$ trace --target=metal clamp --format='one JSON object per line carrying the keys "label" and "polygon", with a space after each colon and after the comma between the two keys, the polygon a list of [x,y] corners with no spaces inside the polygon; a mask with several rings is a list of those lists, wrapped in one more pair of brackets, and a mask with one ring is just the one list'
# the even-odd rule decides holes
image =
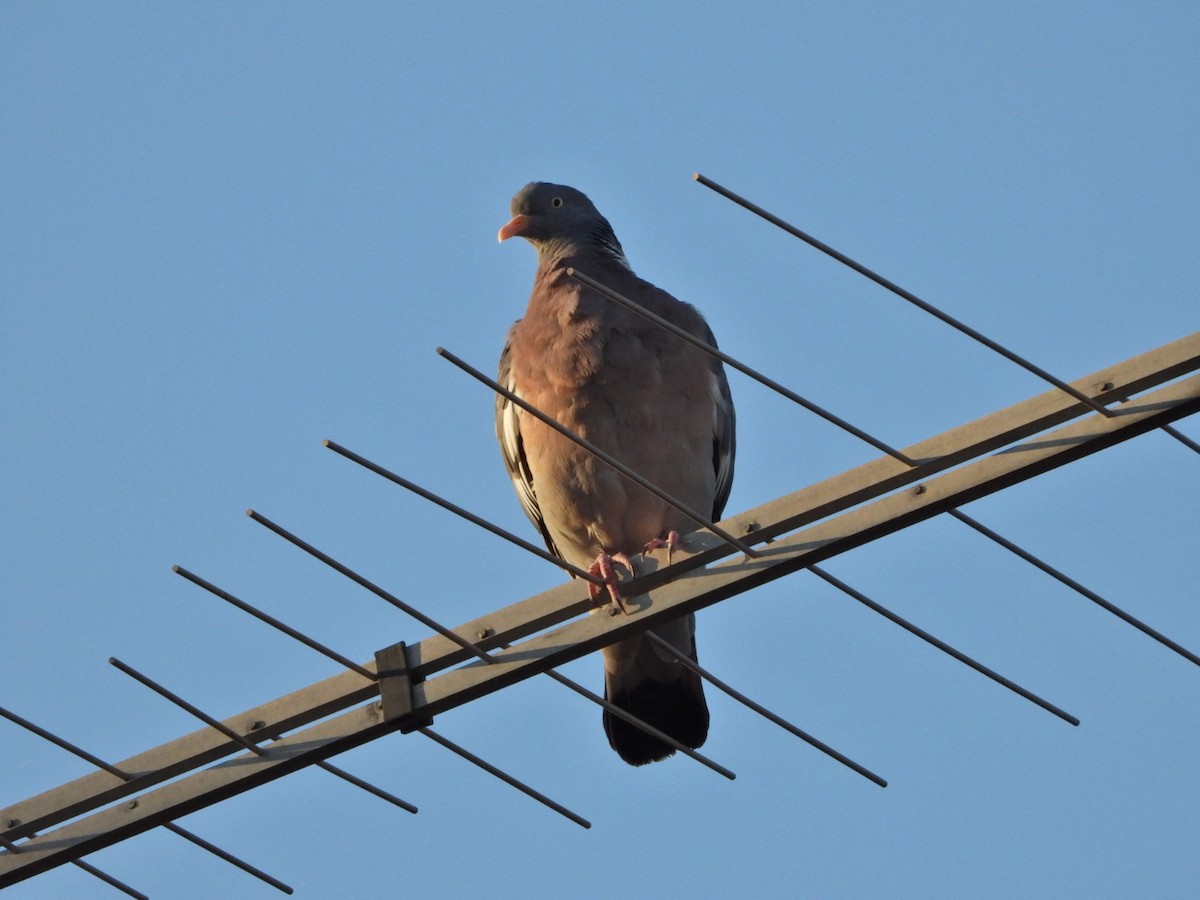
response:
{"label": "metal clamp", "polygon": [[[405,642],[400,642],[376,652],[375,656],[381,703],[385,721],[391,722],[402,719],[411,719],[414,711],[412,684],[408,668]],[[410,721],[400,727],[401,732],[406,734],[423,727],[431,726],[434,719],[429,718],[417,721]]]}

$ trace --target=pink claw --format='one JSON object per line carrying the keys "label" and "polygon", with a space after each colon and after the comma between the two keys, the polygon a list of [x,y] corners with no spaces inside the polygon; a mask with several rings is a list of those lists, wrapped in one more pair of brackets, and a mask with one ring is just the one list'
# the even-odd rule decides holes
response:
{"label": "pink claw", "polygon": [[[588,569],[589,574],[599,577],[605,582],[609,596],[615,608],[619,609],[627,615],[631,614],[631,608],[627,606],[618,586],[619,578],[614,563],[618,563],[627,568],[631,575],[635,574],[633,564],[627,554],[621,553],[611,554],[601,553]],[[597,585],[589,583],[589,594],[594,603],[599,600],[600,589]]]}
{"label": "pink claw", "polygon": [[671,565],[673,550],[681,546],[681,535],[676,531],[673,530],[668,532],[665,540],[657,537],[646,543],[642,551],[643,554],[649,553],[656,549],[667,548],[667,566]]}

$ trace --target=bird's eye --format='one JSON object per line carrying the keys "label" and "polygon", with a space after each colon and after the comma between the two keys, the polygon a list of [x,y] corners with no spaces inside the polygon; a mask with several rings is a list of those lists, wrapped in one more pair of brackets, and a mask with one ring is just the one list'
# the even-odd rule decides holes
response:
{"label": "bird's eye", "polygon": [[554,196],[551,201],[551,206],[556,209],[561,207],[564,205],[564,201],[562,197]]}

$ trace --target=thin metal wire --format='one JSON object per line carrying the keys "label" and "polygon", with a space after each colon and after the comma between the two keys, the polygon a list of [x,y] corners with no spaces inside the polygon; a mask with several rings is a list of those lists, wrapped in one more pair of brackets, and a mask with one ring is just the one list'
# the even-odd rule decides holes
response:
{"label": "thin metal wire", "polygon": [[286,884],[272,877],[228,852],[193,833],[173,823],[166,823],[164,827],[188,841],[267,883],[284,893],[290,895],[294,893],[293,888]]}
{"label": "thin metal wire", "polygon": [[254,510],[248,510],[247,515],[255,522],[265,527],[346,577],[375,594],[422,624],[446,638],[468,652],[482,659],[489,659],[488,655],[474,643],[438,623],[407,603],[349,569],[312,545],[288,531]]}
{"label": "thin metal wire", "polygon": [[740,703],[881,787],[887,787],[887,781],[878,775],[754,701],[719,678],[655,633],[647,631],[644,636],[675,657],[677,661]]}
{"label": "thin metal wire", "polygon": [[854,599],[950,656],[1074,726],[1079,726],[1080,720],[947,644],[870,599],[865,595],[818,567],[813,565],[808,567],[811,572]]}
{"label": "thin metal wire", "polygon": [[[74,744],[6,709],[0,707],[0,715],[45,740],[128,783],[135,782],[135,776],[93,755]],[[283,892],[290,895],[294,892],[290,886],[173,822],[164,822],[162,827]],[[98,874],[99,869],[91,873],[108,881],[103,873]],[[120,882],[113,885],[121,888]]]}
{"label": "thin metal wire", "polygon": [[707,766],[730,780],[734,780],[736,776],[734,772],[718,764],[692,748],[685,745],[670,735],[656,728],[629,712],[554,670],[547,670],[544,674],[599,706],[635,726],[649,735]]}
{"label": "thin metal wire", "polygon": [[727,543],[752,558],[758,558],[759,554],[749,546],[702,515],[684,505],[610,455],[578,435],[444,348],[437,347],[437,354],[515,404],[614,469],[682,513],[696,523],[720,537]]}
{"label": "thin metal wire", "polygon": [[591,828],[591,823],[587,820],[498,769],[465,749],[427,727],[421,727],[418,731],[456,754],[488,772],[494,776],[586,829]]}
{"label": "thin metal wire", "polygon": [[1171,425],[1165,425],[1160,428],[1166,433],[1196,453],[1200,454],[1200,444],[1190,438]]}
{"label": "thin metal wire", "polygon": [[226,736],[258,756],[268,756],[269,752],[252,741],[196,707],[154,680],[114,657],[110,657],[108,662],[116,668]]}
{"label": "thin metal wire", "polygon": [[413,814],[418,814],[418,807],[401,799],[378,787],[326,761],[318,761],[315,765],[327,772],[336,776],[371,794]]}
{"label": "thin metal wire", "polygon": [[[972,328],[815,238],[699,173],[694,173],[693,179],[805,242],[980,343],[1109,418],[1117,413],[1094,399]],[[1200,445],[1169,424],[1160,428],[1188,448],[1200,455]]]}
{"label": "thin metal wire", "polygon": [[[251,510],[251,518],[366,589],[411,615],[441,635],[452,640],[487,664],[494,664],[498,661],[486,651],[437,622],[417,612],[386,591],[287,530]],[[646,732],[675,746],[682,752],[721,775],[730,778],[735,777],[731,771],[708,758],[688,748],[644,722],[626,713],[617,713]],[[603,706],[606,702],[558,673],[547,670],[546,674],[598,702]]]}
{"label": "thin metal wire", "polygon": [[473,513],[425,489],[405,478],[392,472],[331,440],[323,441],[325,447],[419,496],[492,533],[588,582],[600,587],[608,586],[602,579],[564,560]]}
{"label": "thin metal wire", "polygon": [[1116,414],[1081,391],[953,317],[824,243],[735,193],[699,173],[695,173],[692,179],[805,242],[862,275],[1023,368],[1105,416],[1112,416]]}
{"label": "thin metal wire", "polygon": [[75,866],[131,897],[141,900],[149,900],[148,896],[94,866],[80,859],[70,860]]}
{"label": "thin metal wire", "polygon": [[96,767],[105,771],[126,782],[130,781],[134,778],[127,773],[30,721],[0,706],[0,716]]}
{"label": "thin metal wire", "polygon": [[375,673],[324,645],[238,598],[178,565],[174,565],[172,571],[230,604],[322,654],[343,666],[356,672],[368,680],[375,681],[378,677]]}
{"label": "thin metal wire", "polygon": [[1086,587],[966,514],[955,508],[947,513],[1057,580],[1123,621],[1167,647],[1195,665],[1200,665],[1200,656],[1194,653],[1100,596]]}
{"label": "thin metal wire", "polygon": [[898,450],[855,426],[710,344],[643,307],[626,297],[574,268],[569,268],[565,271],[572,278],[693,345],[704,352],[741,372],[841,429],[912,468],[919,464]]}

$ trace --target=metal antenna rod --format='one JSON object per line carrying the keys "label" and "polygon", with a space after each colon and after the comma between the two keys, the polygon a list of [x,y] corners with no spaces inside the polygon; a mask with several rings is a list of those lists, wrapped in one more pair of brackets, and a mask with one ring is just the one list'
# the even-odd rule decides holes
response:
{"label": "metal antenna rod", "polygon": [[419,811],[417,807],[386,791],[326,761],[322,760],[316,763],[319,768],[344,780],[353,785],[410,813],[415,814]]}
{"label": "metal antenna rod", "polygon": [[131,897],[141,900],[149,900],[148,896],[133,888],[105,872],[80,859],[70,860],[75,866]]}
{"label": "metal antenna rod", "polygon": [[694,173],[693,179],[792,235],[798,238],[971,338],[1061,390],[1103,415],[1112,417],[1115,413],[1084,393],[972,328],[815,238],[699,173]]}
{"label": "metal antenna rod", "polygon": [[[128,783],[137,780],[134,776],[6,709],[0,707],[1,716],[68,752]],[[165,822],[162,827],[283,892],[289,895],[295,892],[290,886],[173,822]],[[109,882],[120,889],[127,887],[117,883]],[[107,881],[103,873],[91,872]],[[132,896],[142,896],[135,892]]]}
{"label": "metal antenna rod", "polygon": [[294,893],[292,888],[286,884],[268,875],[197,835],[178,826],[173,823],[166,823],[164,827],[190,842],[271,885],[285,894],[290,895]]}
{"label": "metal antenna rod", "polygon": [[342,665],[373,681],[377,680],[377,675],[366,668],[280,621],[194,574],[180,566],[174,565],[172,571],[243,611]]}
{"label": "metal antenna rod", "polygon": [[58,736],[40,727],[34,723],[3,707],[0,707],[0,716],[43,739],[63,749],[90,764],[111,774],[124,781],[130,781],[134,778],[127,773]]}
{"label": "metal antenna rod", "polygon": [[524,793],[586,829],[592,827],[590,822],[522,783],[429,728],[423,727],[418,729],[422,734]]}
{"label": "metal antenna rod", "polygon": [[1163,425],[1160,429],[1200,455],[1200,444],[1190,438],[1171,425]]}
{"label": "metal antenna rod", "polygon": [[[344,658],[315,640],[307,639],[299,633],[203,579],[175,566],[175,571],[194,583],[276,628],[287,635],[302,641],[308,646],[338,662]],[[315,765],[353,784],[414,814],[418,811],[416,807],[324,761],[317,761]],[[265,755],[261,749],[241,740],[231,731],[217,723],[213,726],[261,755]],[[353,667],[373,680],[377,680],[378,675],[354,663]],[[520,789],[537,799],[542,796],[531,788],[521,785]],[[503,774],[497,776],[515,786],[521,784],[511,777]],[[477,764],[494,774],[499,771],[480,760]],[[561,811],[561,807],[551,801],[547,801],[552,808]],[[474,761],[479,759],[474,755],[468,754],[463,757]],[[573,813],[563,813],[569,818],[577,820]]]}
{"label": "metal antenna rod", "polygon": [[[734,772],[718,764],[620,707],[551,668],[544,673],[559,683],[640,729],[649,735],[667,744],[676,750],[702,763],[730,780],[734,780],[736,776]],[[644,634],[652,634],[648,631]]]}
{"label": "metal antenna rod", "polygon": [[613,457],[573,432],[447,350],[438,346],[436,353],[521,408],[643,488],[653,494],[696,523],[722,538],[727,543],[752,558],[757,558],[760,554],[740,540],[697,512],[685,506]]}
{"label": "metal antenna rod", "polygon": [[813,565],[808,567],[811,572],[859,602],[940,650],[1072,725],[1076,726],[1080,725],[1080,720],[1029,691],[1002,675],[978,662],[885,608],[817,566]]}
{"label": "metal antenna rod", "polygon": [[1086,587],[971,517],[956,509],[951,509],[948,514],[969,526],[1032,565],[1061,582],[1089,600],[1170,649],[1195,665],[1200,665],[1200,657],[1161,633],[1103,598]]}
{"label": "metal antenna rod", "polygon": [[[340,563],[275,523],[271,522],[260,515],[252,512],[252,517],[275,533],[352,580],[369,591],[386,600],[406,612],[411,609],[382,588]],[[731,779],[735,777],[731,771],[628,713],[614,708],[615,713],[649,734],[673,746],[685,754],[721,775]],[[486,663],[495,664],[497,660],[480,647],[460,637],[450,629],[425,616],[418,614],[418,619],[443,636],[453,640]],[[558,673],[547,671],[550,676],[602,706],[609,708],[606,701]]]}
{"label": "metal antenna rod", "polygon": [[422,624],[456,644],[468,652],[483,659],[491,658],[475,644],[430,618],[415,608],[339,563],[312,545],[251,509],[246,514],[255,522],[265,527],[351,580],[375,594]]}
{"label": "metal antenna rod", "polygon": [[323,445],[338,454],[433,503],[543,559],[586,581],[603,588],[607,586],[603,580],[500,527],[394,473],[331,440],[324,440]]}
{"label": "metal antenna rod", "polygon": [[[1117,414],[1082,392],[916,296],[815,238],[699,173],[694,173],[693,179],[800,239],[954,328],[1027,370],[1106,416]],[[1170,425],[1163,425],[1162,430],[1196,453],[1200,453],[1200,445]]]}
{"label": "metal antenna rod", "polygon": [[427,726],[416,729],[423,735],[471,763],[563,816],[585,828],[590,828],[592,823],[531,787],[434,731]]}
{"label": "metal antenna rod", "polygon": [[195,717],[258,756],[269,756],[268,752],[245,736],[235,731],[223,723],[202,711],[165,687],[115,657],[110,657],[108,662],[116,668]]}
{"label": "metal antenna rod", "polygon": [[677,661],[740,703],[881,787],[887,788],[886,780],[862,766],[843,754],[762,706],[714,675],[695,661],[655,633],[647,631],[644,636],[675,657]]}
{"label": "metal antenna rod", "polygon": [[641,306],[628,298],[573,268],[567,268],[566,273],[572,278],[693,345],[704,352],[734,368],[841,429],[907,465],[915,467],[918,463],[899,451],[781,384],[674,324]]}

